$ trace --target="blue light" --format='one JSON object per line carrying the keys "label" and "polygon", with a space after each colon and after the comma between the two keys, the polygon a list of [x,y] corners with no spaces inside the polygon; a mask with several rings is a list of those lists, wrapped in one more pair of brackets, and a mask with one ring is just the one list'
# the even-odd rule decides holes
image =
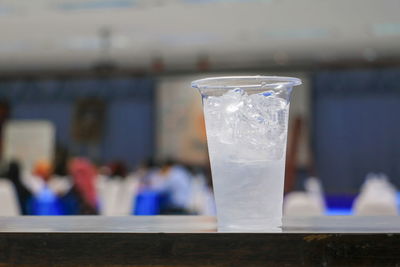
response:
{"label": "blue light", "polygon": [[354,215],[352,210],[351,209],[341,208],[327,208],[325,212],[325,215],[330,216],[347,216]]}

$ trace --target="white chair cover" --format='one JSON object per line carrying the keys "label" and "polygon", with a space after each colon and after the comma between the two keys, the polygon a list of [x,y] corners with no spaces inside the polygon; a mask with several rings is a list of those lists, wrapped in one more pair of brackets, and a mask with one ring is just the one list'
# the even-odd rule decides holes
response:
{"label": "white chair cover", "polygon": [[20,210],[16,193],[15,189],[12,183],[8,180],[4,179],[0,179],[0,216],[15,216],[20,215]]}
{"label": "white chair cover", "polygon": [[364,183],[361,188],[359,196],[355,200],[353,206],[353,210],[355,215],[366,216],[375,216],[394,215],[398,215],[396,192],[395,187],[389,182],[387,177],[383,174],[370,173],[368,174]]}

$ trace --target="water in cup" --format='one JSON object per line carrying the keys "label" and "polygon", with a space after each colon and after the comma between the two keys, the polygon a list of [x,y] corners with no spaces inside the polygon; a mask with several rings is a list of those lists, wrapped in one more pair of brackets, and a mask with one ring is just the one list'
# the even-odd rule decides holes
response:
{"label": "water in cup", "polygon": [[217,210],[218,226],[218,231],[277,231],[281,225],[282,213],[285,157],[289,108],[289,97],[292,85],[282,84],[274,87],[261,85],[255,90],[246,90],[239,86],[227,88],[222,86],[217,93],[202,92],[209,152]]}

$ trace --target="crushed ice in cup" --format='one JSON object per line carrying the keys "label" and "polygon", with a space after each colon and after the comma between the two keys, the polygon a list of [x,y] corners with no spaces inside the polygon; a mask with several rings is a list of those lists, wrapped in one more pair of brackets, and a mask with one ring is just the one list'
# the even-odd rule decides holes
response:
{"label": "crushed ice in cup", "polygon": [[207,134],[221,143],[233,145],[239,149],[242,157],[244,153],[248,152],[249,160],[253,159],[256,160],[260,159],[277,160],[283,157],[286,138],[288,111],[288,102],[284,99],[278,97],[274,91],[270,90],[256,94],[248,95],[243,89],[237,88],[227,92],[221,96],[208,96],[205,100],[204,105],[207,123]]}

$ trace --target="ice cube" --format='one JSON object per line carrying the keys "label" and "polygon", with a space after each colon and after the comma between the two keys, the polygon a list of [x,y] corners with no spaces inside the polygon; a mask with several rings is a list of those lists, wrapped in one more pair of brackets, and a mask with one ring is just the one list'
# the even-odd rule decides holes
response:
{"label": "ice cube", "polygon": [[220,97],[210,96],[202,100],[204,101],[204,105],[205,117],[207,121],[207,134],[211,136],[217,135],[221,130],[221,127],[223,127],[223,114],[222,110],[223,106],[222,104],[222,100]]}
{"label": "ice cube", "polygon": [[211,136],[216,136],[220,143],[234,145],[230,149],[232,153],[231,158],[241,158],[253,161],[256,160],[276,160],[283,157],[286,138],[286,129],[288,110],[288,104],[286,100],[276,96],[275,91],[265,91],[258,94],[248,95],[243,89],[237,88],[227,92],[223,95],[219,97],[208,97],[205,101],[205,108],[207,123],[207,134]]}
{"label": "ice cube", "polygon": [[240,120],[240,114],[243,104],[243,100],[247,95],[243,89],[237,88],[236,89],[230,90],[224,94],[221,98],[222,104],[223,102],[222,109],[222,120],[221,131],[219,135],[221,142],[227,144],[234,144],[238,143],[240,138],[237,134],[237,125]]}

